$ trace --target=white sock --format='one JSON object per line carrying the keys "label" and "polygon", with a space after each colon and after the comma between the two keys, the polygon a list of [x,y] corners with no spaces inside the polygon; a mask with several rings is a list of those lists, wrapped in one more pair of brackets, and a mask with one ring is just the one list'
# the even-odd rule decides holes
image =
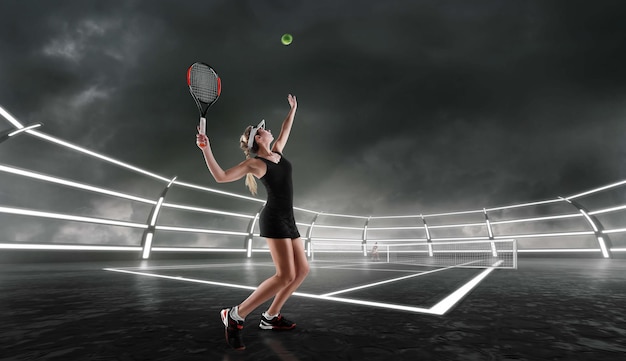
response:
{"label": "white sock", "polygon": [[238,306],[234,306],[236,307],[231,308],[230,313],[230,317],[237,321],[244,321],[244,318],[239,315],[238,312]]}
{"label": "white sock", "polygon": [[274,315],[270,315],[267,311],[263,313],[263,315],[266,319],[270,320],[278,316],[279,314]]}

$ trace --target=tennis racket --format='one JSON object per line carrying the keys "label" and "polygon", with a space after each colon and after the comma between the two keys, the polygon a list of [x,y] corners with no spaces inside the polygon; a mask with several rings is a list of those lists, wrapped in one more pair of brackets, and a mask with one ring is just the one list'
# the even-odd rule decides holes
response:
{"label": "tennis racket", "polygon": [[[219,97],[221,92],[221,80],[212,67],[204,63],[196,62],[190,66],[187,72],[187,81],[190,92],[198,108],[200,115],[200,125],[199,123],[200,134],[206,134],[206,114],[211,105],[215,103]],[[204,146],[207,144],[200,144],[200,146]]]}

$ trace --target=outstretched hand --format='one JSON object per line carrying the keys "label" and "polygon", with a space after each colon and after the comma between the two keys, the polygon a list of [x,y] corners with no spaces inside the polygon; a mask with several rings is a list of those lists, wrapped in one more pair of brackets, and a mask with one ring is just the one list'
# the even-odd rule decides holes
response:
{"label": "outstretched hand", "polygon": [[295,95],[289,94],[288,97],[288,101],[292,109],[293,107],[293,109],[297,108],[297,100]]}

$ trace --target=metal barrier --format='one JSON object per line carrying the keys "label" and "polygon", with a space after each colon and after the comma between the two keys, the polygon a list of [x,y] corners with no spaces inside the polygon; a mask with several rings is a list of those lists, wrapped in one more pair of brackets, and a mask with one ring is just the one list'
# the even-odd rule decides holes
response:
{"label": "metal barrier", "polygon": [[[518,239],[518,253],[583,253],[600,254],[605,258],[611,258],[614,252],[626,252],[626,180],[576,194],[535,202],[457,212],[392,216],[363,216],[327,213],[296,207],[298,225],[309,253],[311,241],[359,242],[365,255],[373,243],[424,242],[441,242],[479,240]],[[49,250],[100,250],[137,252],[146,260],[152,252],[241,252],[250,257],[256,252],[268,252],[266,247],[253,247],[253,239],[260,236],[256,232],[258,217],[265,201],[255,198],[184,182],[174,178],[165,177],[35,130],[42,124],[24,125],[0,106],[0,113],[13,127],[0,133],[0,144],[18,136],[35,137],[86,156],[92,157],[162,183],[162,191],[157,199],[151,199],[8,165],[0,164],[0,171],[5,173],[80,190],[84,190],[150,206],[150,212],[145,223],[20,208],[0,205],[0,213],[74,222],[82,222],[141,230],[144,235],[129,246],[93,244],[59,244],[12,242],[0,243],[0,249]],[[258,205],[258,211],[251,213],[241,213],[184,204],[165,202],[171,188],[183,188],[196,192],[210,193]],[[175,210],[249,220],[247,227],[239,231],[159,224],[159,214],[164,209]],[[153,237],[160,232],[174,232],[234,236],[243,239],[242,247],[170,247],[153,245]],[[616,204],[611,204],[585,201],[601,195],[605,197],[611,192],[621,192]],[[555,238],[568,246],[553,247]],[[617,238],[616,247],[612,241],[613,237]]]}

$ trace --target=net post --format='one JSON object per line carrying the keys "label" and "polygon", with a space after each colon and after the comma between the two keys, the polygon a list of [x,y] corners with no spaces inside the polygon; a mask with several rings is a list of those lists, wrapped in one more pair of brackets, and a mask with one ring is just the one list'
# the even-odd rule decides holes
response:
{"label": "net post", "polygon": [[389,245],[385,245],[386,249],[386,253],[387,263],[390,263],[390,249]]}
{"label": "net post", "polygon": [[432,245],[432,240],[428,227],[425,217],[424,218],[423,214],[420,214],[421,219],[424,226],[426,237],[426,239],[428,246],[429,257],[433,257],[434,255]]}

